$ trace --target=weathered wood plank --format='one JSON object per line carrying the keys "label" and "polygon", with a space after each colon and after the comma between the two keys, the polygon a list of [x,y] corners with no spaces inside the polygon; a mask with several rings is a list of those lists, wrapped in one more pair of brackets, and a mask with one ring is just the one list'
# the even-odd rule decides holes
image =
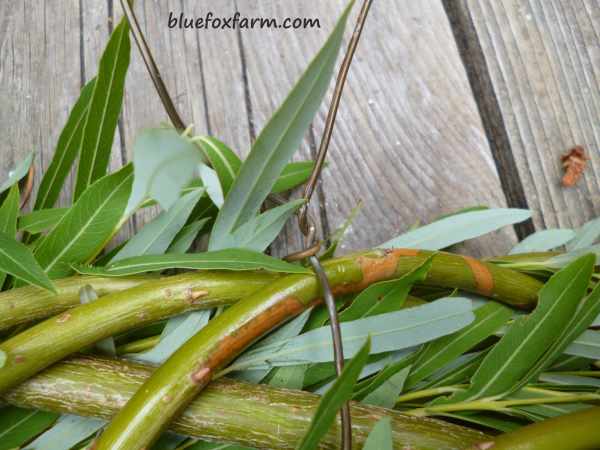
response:
{"label": "weathered wood plank", "polygon": [[[36,152],[35,163],[38,170],[35,187],[39,185],[41,170],[49,164],[57,139],[71,107],[78,96],[80,87],[79,30],[79,0],[49,0],[41,3],[33,2],[0,2],[0,127],[3,137],[0,143],[0,175],[2,179],[14,165],[32,151]],[[65,204],[71,196],[67,191],[60,199],[59,204]]]}
{"label": "weathered wood plank", "polygon": [[[335,227],[341,223],[360,198],[366,204],[346,240],[346,248],[358,248],[377,244],[396,235],[418,221],[429,221],[441,214],[464,206],[476,204],[504,205],[505,201],[466,76],[442,5],[435,2],[381,1],[375,2],[348,80],[330,150],[329,165],[324,174],[323,183],[329,222]],[[248,64],[251,95],[257,112],[255,120],[258,125],[264,120],[264,114],[280,101],[301,69],[318,48],[345,3],[341,1],[313,4],[272,1],[247,1],[239,9],[248,16],[303,17],[319,16],[322,30],[256,30],[243,33],[244,42],[252,58]],[[471,246],[472,251],[485,247],[486,252],[504,252],[512,239],[512,231],[506,229],[500,238],[486,238]],[[323,108],[315,125],[315,136],[320,136],[327,108]]]}
{"label": "weathered wood plank", "polygon": [[[486,0],[465,0],[460,2],[466,25],[471,23],[479,39],[493,91],[488,94],[497,96],[503,120],[529,205],[535,211],[534,222],[538,228],[576,226],[600,214],[600,187],[597,182],[600,165],[600,33],[600,9],[596,0],[503,0],[491,2]],[[564,188],[559,184],[563,173],[559,157],[576,144],[583,145],[591,159],[583,179],[573,188]]]}

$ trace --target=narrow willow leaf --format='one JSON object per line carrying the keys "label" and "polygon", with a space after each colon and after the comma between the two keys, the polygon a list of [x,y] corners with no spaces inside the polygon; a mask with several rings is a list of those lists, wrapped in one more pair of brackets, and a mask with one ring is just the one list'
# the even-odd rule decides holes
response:
{"label": "narrow willow leaf", "polygon": [[356,382],[361,371],[367,361],[370,351],[370,340],[367,339],[355,356],[346,366],[334,384],[321,399],[311,422],[310,427],[298,448],[300,450],[312,450],[318,447],[319,442],[328,431],[336,418],[337,413],[343,404],[350,399]]}
{"label": "narrow willow leaf", "polygon": [[411,367],[406,367],[390,377],[377,388],[363,399],[362,403],[389,408],[393,408],[399,395],[402,391]]}
{"label": "narrow willow leaf", "polygon": [[592,254],[596,255],[596,261],[600,255],[600,244],[597,244],[590,247],[580,249],[576,249],[550,258],[544,261],[540,261],[536,263],[530,264],[534,269],[537,266],[547,267],[553,269],[560,269],[566,266],[578,258],[584,255],[588,254]]}
{"label": "narrow willow leaf", "polygon": [[182,229],[195,206],[204,193],[204,189],[197,189],[180,198],[169,210],[161,212],[153,221],[145,225],[137,234],[130,238],[126,245],[113,257],[109,264],[117,261],[136,256],[164,254],[176,236]]}
{"label": "narrow willow leaf", "polygon": [[[444,299],[413,308],[365,318],[340,324],[345,354],[348,358],[355,354],[366,337],[370,335],[372,340],[372,350],[373,354],[404,349],[421,344],[461,329],[473,321],[472,304],[468,299],[458,298]],[[330,331],[329,327],[322,327],[289,339],[259,347],[243,355],[231,366],[231,370],[239,370],[247,368],[267,368],[279,366],[332,361],[333,355]]]}
{"label": "narrow willow leaf", "polygon": [[[355,391],[353,395],[353,399],[358,400],[362,400],[381,387],[400,372],[407,368],[414,362],[418,347],[414,347],[413,349],[390,353],[391,357],[385,358],[392,360],[383,367],[375,377],[372,377],[357,384]],[[394,403],[396,400],[397,394],[394,398]],[[404,379],[402,383],[404,386]]]}
{"label": "narrow willow leaf", "polygon": [[136,139],[133,148],[134,180],[131,197],[127,207],[127,215],[135,211],[142,202],[148,198],[156,200],[164,210],[168,210],[177,200],[180,196],[181,190],[189,184],[202,160],[202,155],[198,148],[188,139],[179,135],[175,129],[148,129],[139,134]]}
{"label": "narrow willow leaf", "polygon": [[[20,207],[20,196],[18,182],[11,187],[9,192],[4,201],[0,207],[0,231],[11,237],[16,237],[17,229],[17,223]],[[6,273],[0,270],[0,291],[6,278]]]}
{"label": "narrow willow leaf", "polygon": [[600,388],[600,379],[585,376],[569,375],[563,375],[559,373],[542,373],[539,377],[539,381],[556,385],[577,386]]}
{"label": "narrow willow leaf", "polygon": [[407,388],[413,387],[420,381],[428,377],[444,366],[493,334],[509,320],[512,315],[512,310],[498,303],[489,302],[474,311],[475,319],[473,323],[454,334],[443,337],[424,346],[413,365],[411,373],[406,383]]}
{"label": "narrow willow leaf", "polygon": [[492,430],[495,430],[506,433],[517,429],[523,426],[522,422],[504,417],[483,414],[470,412],[458,412],[454,413],[446,413],[439,415],[471,424],[479,425]]}
{"label": "narrow willow leaf", "polygon": [[91,436],[104,426],[106,422],[100,419],[70,415],[62,415],[56,422],[53,427],[46,431],[29,444],[22,449],[25,450],[66,450],[70,449],[79,443]]}
{"label": "narrow willow leaf", "polygon": [[18,229],[32,234],[37,234],[52,228],[62,219],[64,215],[68,212],[69,208],[53,208],[49,209],[41,209],[19,217],[18,222]]}
{"label": "narrow willow leaf", "polygon": [[0,450],[13,450],[18,448],[29,441],[49,427],[55,421],[58,416],[57,414],[35,410],[28,410],[10,406],[0,407]]}
{"label": "narrow willow leaf", "polygon": [[571,251],[584,249],[593,245],[600,237],[600,218],[596,218],[584,224],[581,228],[576,231],[576,235],[574,239],[567,245],[567,250]]}
{"label": "narrow willow leaf", "polygon": [[[198,136],[193,139],[202,149],[216,172],[219,178],[224,195],[226,196],[230,190],[232,185],[240,170],[242,162],[238,156],[228,147],[224,143],[213,137],[205,136]],[[302,161],[298,162],[292,162],[286,165],[274,185],[271,191],[273,193],[280,193],[294,188],[307,181],[314,167],[314,162],[310,161]]]}
{"label": "narrow willow leaf", "polygon": [[328,247],[320,258],[321,260],[325,260],[333,257],[338,247],[341,243],[346,233],[354,221],[356,217],[360,211],[362,207],[362,201],[358,201],[360,202],[351,210],[350,214],[344,222],[339,228],[335,230],[330,239],[330,246]]}
{"label": "narrow willow leaf", "polygon": [[10,170],[8,174],[8,178],[0,184],[0,194],[19,182],[28,172],[33,161],[34,154],[30,153],[25,159],[21,161],[16,165],[14,169]]}
{"label": "narrow willow leaf", "polygon": [[297,162],[292,162],[286,165],[282,171],[281,174],[275,183],[271,191],[276,194],[284,192],[295,188],[306,182],[310,177],[315,165],[314,161],[301,161]]}
{"label": "narrow willow leaf", "polygon": [[228,194],[239,171],[242,163],[239,157],[227,146],[224,143],[213,137],[203,136],[195,137],[193,142],[196,142],[204,152],[218,176],[224,196]]}
{"label": "narrow willow leaf", "polygon": [[304,202],[302,198],[271,209],[248,221],[222,240],[219,245],[222,244],[227,248],[242,248],[262,252],[275,240],[285,225],[287,221]]}
{"label": "narrow willow leaf", "polygon": [[427,250],[437,250],[445,248],[463,241],[481,236],[506,226],[521,222],[531,217],[531,211],[519,209],[500,209],[491,209],[472,211],[450,216],[408,232],[381,245],[380,248],[417,248]]}
{"label": "narrow willow leaf", "polygon": [[579,336],[565,349],[565,353],[569,355],[578,356],[595,360],[600,360],[600,332],[593,330],[586,330]]}
{"label": "narrow willow leaf", "polygon": [[217,174],[214,170],[207,166],[202,163],[199,168],[199,175],[209,197],[215,206],[220,209],[222,207],[224,200],[224,194]]}
{"label": "narrow willow leaf", "polygon": [[345,26],[353,1],[342,14],[330,36],[285,100],[266,125],[253,145],[248,157],[244,162],[222,208],[217,217],[209,245],[209,249],[223,248],[222,242],[237,228],[254,217],[274,185],[284,167],[298,148],[323,99],[331,80],[335,63],[342,41]]}
{"label": "narrow willow leaf", "polygon": [[593,270],[595,257],[587,255],[572,263],[564,269],[554,275],[541,289],[537,307],[531,314],[516,319],[507,332],[487,355],[472,379],[470,388],[465,392],[453,397],[453,401],[468,401],[478,398],[503,396],[513,391],[551,344],[556,340],[557,332],[567,326],[587,288]]}
{"label": "narrow willow leaf", "polygon": [[35,256],[50,278],[56,278],[72,274],[72,265],[87,262],[94,258],[104,247],[114,234],[124,212],[131,189],[132,177],[131,165],[129,165],[115,173],[104,177],[93,184],[86,191],[64,216],[51,232],[44,237],[35,250]]}
{"label": "narrow willow leaf", "polygon": [[120,24],[115,28],[99,62],[98,73],[89,102],[89,106],[83,126],[83,133],[81,141],[81,149],[74,193],[75,202],[85,192],[88,187],[106,174],[118,119],[122,105],[125,80],[130,58],[129,25],[127,19],[122,19]]}
{"label": "narrow willow leaf", "polygon": [[50,280],[33,256],[30,250],[24,245],[3,232],[0,232],[0,272],[7,273],[25,282],[51,291],[56,292],[55,288]]}
{"label": "narrow willow leaf", "polygon": [[7,358],[7,356],[5,352],[1,350],[0,351],[0,368],[1,368],[5,365]]}
{"label": "narrow willow leaf", "polygon": [[568,229],[550,229],[537,232],[527,237],[513,248],[508,254],[514,254],[534,252],[541,252],[554,249],[566,244],[575,237],[575,231]]}
{"label": "narrow willow leaf", "polygon": [[131,359],[157,365],[161,364],[177,350],[188,340],[207,324],[211,315],[211,310],[203,310],[194,312],[178,317],[170,319],[162,335],[158,344],[150,350],[143,353],[128,355]]}
{"label": "narrow willow leaf", "polygon": [[432,375],[426,380],[416,385],[412,390],[416,390],[425,389],[443,386],[449,386],[457,384],[461,384],[469,380],[476,371],[487,353],[486,351],[481,351],[462,355],[442,368]]}
{"label": "narrow willow leaf", "polygon": [[312,273],[308,268],[296,265],[253,251],[238,249],[228,249],[218,251],[195,254],[181,254],[149,255],[122,260],[105,267],[91,267],[77,266],[76,269],[80,274],[111,276],[124,276],[169,269],[214,270],[258,270],[262,269],[275,272],[308,274]]}
{"label": "narrow willow leaf", "polygon": [[596,285],[592,292],[580,303],[579,307],[568,323],[564,328],[557,328],[555,331],[558,335],[552,344],[545,353],[529,371],[522,380],[519,386],[523,387],[529,382],[536,378],[541,372],[546,370],[551,366],[570,344],[588,328],[600,312],[600,285]]}
{"label": "narrow willow leaf", "polygon": [[363,450],[393,450],[393,439],[391,423],[391,419],[388,417],[384,417],[377,422],[367,438],[363,447]]}
{"label": "narrow willow leaf", "polygon": [[185,253],[189,250],[197,236],[211,218],[205,218],[195,221],[183,227],[173,240],[166,253],[172,253],[176,254],[181,253]]}
{"label": "narrow willow leaf", "polygon": [[84,125],[86,120],[93,91],[94,91],[96,79],[92,78],[82,89],[79,98],[75,104],[59,137],[52,160],[45,172],[40,184],[35,203],[34,210],[40,210],[52,208],[58,199],[62,188],[72,166],[80,151]]}

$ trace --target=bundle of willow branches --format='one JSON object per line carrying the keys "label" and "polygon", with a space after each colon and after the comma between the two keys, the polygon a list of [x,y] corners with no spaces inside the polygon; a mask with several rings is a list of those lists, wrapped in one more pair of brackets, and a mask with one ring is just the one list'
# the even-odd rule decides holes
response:
{"label": "bundle of willow branches", "polygon": [[[591,221],[578,230],[547,230],[534,234],[517,245],[509,255],[485,261],[441,250],[531,217],[527,210],[468,208],[385,242],[378,248],[340,257],[333,257],[351,219],[330,237],[320,258],[337,301],[345,353],[349,361],[340,377],[335,376],[332,346],[319,281],[304,261],[290,263],[263,253],[303,201],[291,201],[261,212],[268,194],[288,191],[309,179],[313,162],[288,163],[316,112],[330,82],[349,10],[348,6],[319,53],[261,133],[244,162],[218,139],[169,128],[146,129],[134,142],[134,163],[107,174],[108,161],[121,104],[130,51],[128,22],[116,26],[100,62],[98,74],[83,89],[60,136],[53,160],[43,177],[31,213],[20,213],[20,180],[30,172],[32,156],[18,166],[0,187],[0,394],[0,449],[161,449],[258,448],[287,449],[340,448],[340,428],[336,415],[342,404],[351,399],[353,448],[369,449],[584,449],[600,447],[600,391],[600,332],[600,298],[596,260],[600,221]],[[115,246],[113,238],[134,213],[156,203],[163,211],[130,239]],[[75,159],[79,159],[72,205],[60,209],[54,206]],[[203,235],[207,249],[192,245]]]}

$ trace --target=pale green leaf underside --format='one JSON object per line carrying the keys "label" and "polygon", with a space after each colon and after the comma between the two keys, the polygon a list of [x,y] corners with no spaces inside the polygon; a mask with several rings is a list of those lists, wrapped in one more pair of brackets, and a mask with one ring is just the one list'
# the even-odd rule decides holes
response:
{"label": "pale green leaf underside", "polygon": [[20,180],[27,174],[32,163],[34,154],[31,152],[28,156],[17,164],[14,169],[10,170],[8,174],[8,178],[0,184],[0,193],[2,193],[18,182]]}
{"label": "pale green leaf underside", "polygon": [[566,244],[574,238],[576,234],[573,230],[567,229],[547,229],[534,233],[526,238],[514,247],[511,250],[509,254],[515,254],[533,252],[542,252],[554,249]]}

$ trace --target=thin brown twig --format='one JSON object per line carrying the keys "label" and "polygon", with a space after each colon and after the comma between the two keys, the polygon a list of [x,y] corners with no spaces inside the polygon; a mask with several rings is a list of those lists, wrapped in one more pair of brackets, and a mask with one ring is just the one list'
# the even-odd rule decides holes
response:
{"label": "thin brown twig", "polygon": [[20,206],[20,209],[23,209],[27,204],[31,196],[33,190],[35,175],[35,166],[32,164],[29,169],[25,183],[24,189],[21,198],[22,198]]}

